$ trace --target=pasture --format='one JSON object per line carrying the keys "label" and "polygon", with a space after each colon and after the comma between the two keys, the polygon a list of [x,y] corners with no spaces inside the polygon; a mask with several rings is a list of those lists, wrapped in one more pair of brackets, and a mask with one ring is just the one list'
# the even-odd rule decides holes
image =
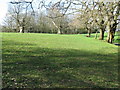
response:
{"label": "pasture", "polygon": [[118,83],[118,46],[111,44],[92,38],[85,37],[85,35],[80,35],[82,34],[76,35],[70,35],[46,34],[24,33],[3,33],[2,36],[2,60],[3,84],[3,88],[90,88],[88,87],[96,88],[94,87],[103,88],[116,88],[119,86]]}

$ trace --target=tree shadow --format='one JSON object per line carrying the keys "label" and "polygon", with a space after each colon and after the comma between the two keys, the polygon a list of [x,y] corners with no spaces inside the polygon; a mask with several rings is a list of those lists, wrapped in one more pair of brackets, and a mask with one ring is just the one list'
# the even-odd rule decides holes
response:
{"label": "tree shadow", "polygon": [[[118,71],[118,65],[117,54],[107,54],[95,53],[87,51],[70,49],[60,49],[42,48],[36,47],[36,45],[35,44],[31,44],[18,42],[8,41],[4,41],[3,44],[3,86],[4,88],[8,87],[17,88],[17,87],[21,88],[25,87],[26,88],[56,88],[60,87],[65,88],[90,88],[88,87],[97,88],[103,88],[118,87],[118,82],[117,77],[118,79],[118,74],[117,69]],[[15,46],[13,44],[14,42]]]}

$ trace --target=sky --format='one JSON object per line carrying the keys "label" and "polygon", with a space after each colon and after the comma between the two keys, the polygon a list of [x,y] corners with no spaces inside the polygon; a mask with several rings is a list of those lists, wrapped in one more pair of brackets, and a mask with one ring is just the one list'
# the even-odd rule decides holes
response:
{"label": "sky", "polygon": [[0,0],[0,24],[2,24],[4,18],[5,18],[7,11],[8,6],[8,2],[10,2],[10,0]]}

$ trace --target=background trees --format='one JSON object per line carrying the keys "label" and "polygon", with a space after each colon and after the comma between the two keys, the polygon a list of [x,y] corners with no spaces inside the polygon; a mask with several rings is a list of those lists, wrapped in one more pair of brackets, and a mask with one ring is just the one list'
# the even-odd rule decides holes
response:
{"label": "background trees", "polygon": [[104,34],[106,30],[108,32],[107,41],[107,42],[112,43],[112,42],[114,39],[115,34],[117,26],[118,26],[119,18],[120,2],[98,2],[87,0],[83,1],[77,0],[79,1],[69,0],[64,0],[52,1],[50,2],[42,0],[43,1],[38,1],[38,8],[34,7],[33,6],[33,1],[35,0],[33,0],[29,2],[25,1],[21,2],[22,1],[15,2],[11,2],[11,5],[10,3],[8,13],[5,20],[5,24],[3,28],[3,31],[9,31],[25,33],[24,32],[44,33],[50,33],[67,34],[67,33],[71,34],[84,33],[88,33],[88,37],[90,37],[92,32],[99,32],[99,40],[104,40]]}

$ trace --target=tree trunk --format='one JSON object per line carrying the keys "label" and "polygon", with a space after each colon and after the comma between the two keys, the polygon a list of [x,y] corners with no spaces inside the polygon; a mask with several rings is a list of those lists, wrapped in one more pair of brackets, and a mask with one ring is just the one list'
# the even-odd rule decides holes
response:
{"label": "tree trunk", "polygon": [[24,33],[24,31],[25,27],[23,25],[22,29],[22,33]]}
{"label": "tree trunk", "polygon": [[111,25],[109,20],[108,22],[108,26],[107,24],[108,30],[107,41],[108,43],[112,43],[112,39],[111,34],[112,36],[111,31]]}
{"label": "tree trunk", "polygon": [[22,27],[19,27],[19,32],[22,33]]}
{"label": "tree trunk", "polygon": [[114,36],[115,32],[111,26],[110,24],[108,27],[108,32],[107,41],[108,43],[112,43],[114,39]]}
{"label": "tree trunk", "polygon": [[61,31],[58,27],[58,31],[57,34],[61,34]]}
{"label": "tree trunk", "polygon": [[58,29],[57,34],[61,34],[61,30],[60,27],[57,26],[53,20],[52,21],[53,25]]}
{"label": "tree trunk", "polygon": [[19,31],[20,33],[24,33],[24,27],[19,27],[20,30]]}
{"label": "tree trunk", "polygon": [[102,29],[100,29],[100,33],[99,40],[104,40],[104,30]]}
{"label": "tree trunk", "polygon": [[117,27],[117,23],[115,22],[112,26],[112,28],[110,24],[109,24],[108,28],[109,26],[108,31],[107,42],[110,43],[112,43],[114,39],[115,33]]}
{"label": "tree trunk", "polygon": [[18,33],[20,31],[20,27],[18,26],[17,25],[16,32]]}
{"label": "tree trunk", "polygon": [[97,39],[98,32],[96,30],[95,39]]}
{"label": "tree trunk", "polygon": [[110,32],[109,30],[107,40],[108,43],[112,43],[114,38],[114,34],[111,30]]}
{"label": "tree trunk", "polygon": [[88,32],[88,37],[92,36],[91,35],[91,29],[89,29]]}

